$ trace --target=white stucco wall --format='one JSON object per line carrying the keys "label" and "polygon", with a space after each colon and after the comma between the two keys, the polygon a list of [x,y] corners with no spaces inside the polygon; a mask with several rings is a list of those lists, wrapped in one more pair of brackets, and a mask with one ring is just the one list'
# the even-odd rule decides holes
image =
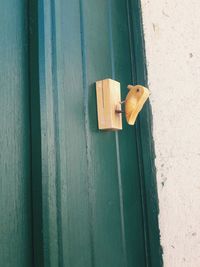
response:
{"label": "white stucco wall", "polygon": [[160,211],[159,220],[161,235],[161,242],[164,253],[163,258],[165,267],[200,267],[200,1],[196,0],[142,0],[143,19],[145,36],[149,86],[151,93],[151,102],[153,113],[153,132],[155,144],[156,156],[157,179]]}

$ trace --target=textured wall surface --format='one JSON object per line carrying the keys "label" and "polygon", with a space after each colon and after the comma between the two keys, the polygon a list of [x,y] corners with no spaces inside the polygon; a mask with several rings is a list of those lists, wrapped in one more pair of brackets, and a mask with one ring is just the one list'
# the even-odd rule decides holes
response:
{"label": "textured wall surface", "polygon": [[194,0],[177,0],[173,1],[167,0],[142,0],[143,19],[145,36],[149,86],[152,93],[151,98],[151,102],[154,122],[153,131],[156,153],[156,160],[160,213],[159,218],[161,237],[161,243],[163,247],[164,255],[164,267],[196,267],[200,266],[200,19],[199,15],[200,5],[200,1]]}

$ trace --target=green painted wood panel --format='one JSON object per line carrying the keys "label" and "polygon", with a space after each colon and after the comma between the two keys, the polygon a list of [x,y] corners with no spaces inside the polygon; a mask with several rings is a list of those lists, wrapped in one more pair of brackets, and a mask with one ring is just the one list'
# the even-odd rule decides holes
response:
{"label": "green painted wood panel", "polygon": [[122,96],[126,96],[128,84],[138,82],[138,74],[136,70],[136,58],[133,51],[136,42],[132,33],[133,14],[139,10],[131,12],[129,4],[133,1],[107,0],[96,1],[92,0],[58,0],[54,1],[42,0],[37,2],[31,1],[30,37],[31,47],[31,101],[32,125],[33,213],[34,260],[36,266],[89,267],[133,267],[154,266],[149,255],[149,232],[147,224],[147,218],[143,166],[139,124],[132,128],[123,122],[123,132],[100,132],[97,128],[95,81],[110,77],[121,82]]}
{"label": "green painted wood panel", "polygon": [[128,83],[145,83],[144,56],[140,27],[139,2],[135,0],[126,1],[114,0],[93,1],[89,0],[60,0],[56,1],[40,0],[20,1],[13,0],[1,5],[0,16],[1,41],[0,52],[2,63],[0,69],[0,104],[2,133],[0,137],[1,150],[0,154],[1,202],[0,240],[1,244],[0,257],[0,266],[23,266],[110,267],[114,266],[125,267],[161,266],[159,239],[157,221],[157,205],[153,168],[154,164],[150,155],[152,151],[148,104],[144,109],[136,126],[132,127],[123,122],[123,132],[100,132],[97,128],[95,81],[110,77],[121,82],[122,96],[126,96]]}
{"label": "green painted wood panel", "polygon": [[31,150],[30,145],[29,92],[28,67],[28,52],[27,1],[9,0],[11,1],[1,1],[0,16],[0,56],[1,60],[0,71],[0,126],[1,130],[0,139],[0,208],[1,212],[0,219],[0,266],[9,267],[27,267],[32,266],[31,214],[31,189],[30,184],[31,180],[30,169],[30,154]]}
{"label": "green painted wood panel", "polygon": [[[128,127],[126,123],[123,124],[123,131],[118,133],[109,132],[110,140],[106,141],[104,140],[106,133],[99,133],[97,129],[96,114],[95,92],[94,81],[107,77],[111,77],[121,82],[123,97],[127,92],[127,84],[131,83],[131,75],[130,54],[128,30],[127,19],[127,4],[120,1],[101,1],[98,5],[92,1],[88,1],[84,6],[85,30],[85,44],[88,81],[89,107],[89,113],[91,132],[91,139],[96,141],[91,149],[96,166],[100,161],[99,173],[97,173],[95,167],[93,167],[95,174],[94,178],[97,182],[94,186],[98,191],[97,200],[100,206],[94,207],[98,215],[96,224],[101,223],[100,231],[97,227],[96,246],[96,266],[145,266],[145,252],[143,232],[143,225],[140,190],[136,141],[134,128]],[[115,213],[113,207],[109,211],[108,204],[109,198],[117,192],[116,199],[113,200],[113,205],[116,210]],[[101,176],[102,168],[105,173],[105,180],[100,188],[98,183]],[[102,192],[106,193],[108,200],[104,202],[105,196],[102,200]],[[105,223],[105,217],[108,218],[110,230]],[[108,235],[110,238],[110,243],[105,241]],[[97,148],[100,148],[101,153],[96,154]],[[108,173],[108,169],[113,171],[112,175]],[[109,257],[106,260],[104,256],[108,253]],[[111,151],[111,144],[113,141],[114,147]],[[100,246],[99,242],[102,238],[102,245]],[[116,247],[111,246],[115,242]],[[120,238],[116,239],[118,233]],[[90,6],[93,12],[87,7]],[[106,209],[109,212],[105,215]],[[113,215],[113,221],[110,219]],[[116,184],[115,188],[112,183]],[[103,44],[107,44],[106,48]],[[113,235],[109,234],[113,231]]]}
{"label": "green painted wood panel", "polygon": [[[137,135],[136,128],[128,125],[124,119],[123,130],[118,133],[118,134],[120,165],[122,181],[122,188],[124,207],[124,222],[126,246],[127,266],[146,266],[148,261],[146,253],[143,219],[143,213],[141,187],[141,174],[139,170],[140,159],[138,153]],[[127,84],[137,84],[136,77],[132,77],[132,63],[136,66],[136,62],[131,62],[132,58],[131,57],[130,39],[128,15],[129,9],[126,2],[120,1],[114,1],[110,0],[110,10],[111,28],[110,26],[111,34],[111,49],[112,71],[113,77],[121,82],[122,97],[124,100],[127,93]]]}
{"label": "green painted wood panel", "polygon": [[[132,266],[133,263],[145,266],[145,254],[139,179],[135,133],[134,129],[124,124],[124,131],[119,135],[113,132],[101,133],[97,128],[95,81],[107,77],[119,79],[126,93],[126,85],[131,82],[131,69],[129,41],[127,19],[117,39],[117,32],[119,21],[127,18],[127,6],[119,2],[103,1],[99,2],[89,1],[56,1],[48,12],[49,4],[45,4],[44,20],[45,48],[42,53],[45,59],[40,58],[40,64],[50,68],[52,72],[44,73],[45,82],[50,83],[54,90],[53,102],[55,129],[55,142],[57,162],[57,174],[56,178],[57,192],[57,216],[58,249],[57,264],[64,266]],[[53,208],[50,202],[48,211],[44,212],[46,218]],[[49,91],[49,86],[43,87],[41,82],[41,96],[43,91]],[[56,17],[48,23],[47,14]],[[42,110],[46,112],[46,103],[41,102]],[[47,117],[42,114],[41,119],[45,123]],[[42,99],[49,103],[48,94]],[[53,40],[54,44],[49,46],[49,40]],[[47,192],[53,197],[55,191]],[[48,66],[47,62],[52,55],[51,61]],[[47,264],[53,265],[54,259]],[[47,244],[48,252],[51,246]],[[47,144],[51,141],[47,137]],[[51,233],[52,227],[47,231]]]}
{"label": "green painted wood panel", "polygon": [[[160,235],[158,223],[158,216],[159,212],[156,179],[156,172],[154,160],[155,156],[154,145],[152,133],[152,110],[149,102],[147,102],[139,116],[136,127],[138,148],[138,154],[140,158],[140,171],[142,179],[141,180],[141,190],[143,202],[144,226],[147,230],[145,234],[146,246],[146,252],[148,260],[148,265],[158,267],[163,265],[162,253],[163,253],[160,243]],[[132,76],[136,81],[138,83],[148,86],[145,49],[142,17],[141,0],[128,0],[128,14],[130,42],[132,65]],[[135,60],[136,64],[133,64]],[[133,11],[137,10],[137,12]]]}

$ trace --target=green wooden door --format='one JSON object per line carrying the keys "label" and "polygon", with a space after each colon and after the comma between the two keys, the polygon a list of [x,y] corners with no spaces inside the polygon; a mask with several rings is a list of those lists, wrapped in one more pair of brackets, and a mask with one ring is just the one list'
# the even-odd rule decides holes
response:
{"label": "green wooden door", "polygon": [[31,211],[31,187],[30,160],[31,156],[30,139],[29,85],[28,74],[28,19],[27,14],[28,8],[27,1],[23,0],[20,1],[14,0],[8,1],[1,1],[0,12],[0,56],[1,60],[0,69],[0,161],[0,255],[0,266],[9,267],[27,267],[32,266],[32,242],[31,238],[32,234]]}
{"label": "green wooden door", "polygon": [[127,84],[145,83],[144,59],[140,25],[139,3],[135,0],[122,1],[118,0],[12,0],[1,1],[0,20],[1,43],[0,48],[1,65],[0,70],[0,108],[1,112],[0,123],[1,127],[0,176],[1,181],[0,204],[1,209],[0,232],[0,266],[12,267],[132,267],[161,266],[159,240],[157,221],[157,206],[155,190],[148,105],[146,105],[136,125],[132,128],[123,121],[123,130],[118,132],[100,132],[97,127],[97,119],[95,81],[107,78],[118,80],[121,84],[123,98],[127,93]]}
{"label": "green wooden door", "polygon": [[57,49],[57,87],[59,92],[58,99],[58,121],[66,122],[59,125],[59,138],[64,141],[60,144],[60,192],[62,239],[62,256],[64,266],[94,266],[99,267],[146,266],[145,249],[143,227],[138,164],[135,129],[123,124],[123,131],[118,133],[110,132],[100,132],[97,128],[95,81],[110,77],[121,82],[123,96],[127,93],[126,86],[132,81],[131,72],[131,62],[127,18],[127,8],[124,1],[95,1],[89,0],[80,2],[68,3],[61,1],[56,6],[57,43],[61,45]]}
{"label": "green wooden door", "polygon": [[104,0],[61,0],[53,1],[43,0],[36,4],[32,0],[31,21],[31,45],[32,123],[32,139],[34,152],[32,157],[33,175],[33,193],[34,227],[34,241],[36,266],[93,267],[127,267],[160,266],[159,241],[157,225],[157,210],[153,168],[151,138],[149,127],[149,113],[147,105],[140,119],[140,123],[133,127],[128,126],[124,121],[122,131],[116,132],[100,132],[97,127],[97,119],[95,85],[95,81],[106,78],[111,78],[120,81],[123,98],[127,93],[127,84],[144,83],[143,50],[140,25],[139,1]]}

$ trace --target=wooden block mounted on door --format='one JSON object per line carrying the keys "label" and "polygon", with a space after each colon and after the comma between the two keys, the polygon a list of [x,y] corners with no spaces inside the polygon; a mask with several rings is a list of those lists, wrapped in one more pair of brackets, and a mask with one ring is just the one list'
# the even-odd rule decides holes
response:
{"label": "wooden block mounted on door", "polygon": [[115,111],[121,111],[121,100],[120,83],[114,80],[110,79],[104,79],[106,80],[101,80],[96,82],[96,88],[97,104],[98,122],[98,126],[100,130],[121,130],[122,128],[122,114]]}

